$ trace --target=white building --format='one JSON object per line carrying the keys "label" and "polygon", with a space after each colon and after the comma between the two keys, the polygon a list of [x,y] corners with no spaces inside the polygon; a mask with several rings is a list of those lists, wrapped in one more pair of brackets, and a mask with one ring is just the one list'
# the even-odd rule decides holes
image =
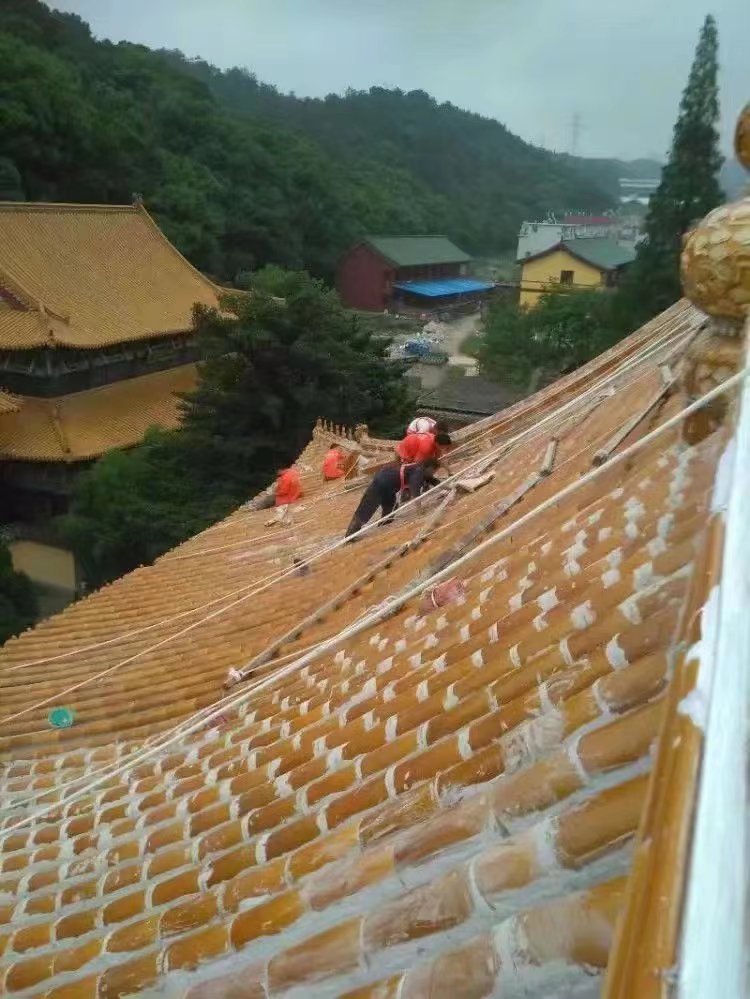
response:
{"label": "white building", "polygon": [[523,222],[519,232],[516,257],[517,261],[539,254],[564,241],[585,238],[608,238],[624,246],[633,247],[639,242],[641,235],[637,219],[611,215],[598,215],[570,214],[562,216],[560,220],[552,216],[541,222]]}
{"label": "white building", "polygon": [[660,178],[619,178],[619,199],[621,204],[635,201],[643,205],[647,205],[651,197],[659,186]]}
{"label": "white building", "polygon": [[618,235],[618,221],[615,217],[605,216],[567,215],[558,220],[553,216],[542,222],[523,222],[519,234],[516,259],[520,260],[540,253],[565,240],[577,238],[609,238],[616,239]]}

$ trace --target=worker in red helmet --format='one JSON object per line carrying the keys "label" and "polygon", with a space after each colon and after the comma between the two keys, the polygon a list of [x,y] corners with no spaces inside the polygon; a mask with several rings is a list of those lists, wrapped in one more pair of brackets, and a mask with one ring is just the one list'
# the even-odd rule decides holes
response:
{"label": "worker in red helmet", "polygon": [[345,475],[344,456],[340,449],[332,443],[324,458],[322,466],[322,473],[325,481],[332,481],[341,478]]}

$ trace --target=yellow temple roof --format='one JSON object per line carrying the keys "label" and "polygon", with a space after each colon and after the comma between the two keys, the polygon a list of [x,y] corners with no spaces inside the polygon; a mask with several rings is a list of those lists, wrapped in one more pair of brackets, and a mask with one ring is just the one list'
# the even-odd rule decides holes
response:
{"label": "yellow temple roof", "polygon": [[193,304],[216,305],[222,290],[199,272],[172,245],[142,206],[107,206],[0,202],[0,349],[23,350],[49,345],[83,349],[103,348],[122,342],[154,338],[190,330]]}
{"label": "yellow temple roof", "polygon": [[196,365],[190,364],[55,398],[21,397],[13,401],[0,393],[0,413],[6,398],[14,406],[0,422],[0,459],[41,462],[74,462],[95,458],[112,449],[133,446],[140,442],[151,425],[174,429],[179,423],[179,399],[175,393],[189,392],[195,387],[197,376]]}
{"label": "yellow temple roof", "polygon": [[4,392],[0,392],[0,414],[12,413],[18,411],[20,404],[19,400],[18,400]]}
{"label": "yellow temple roof", "polygon": [[[712,521],[711,499],[726,428],[689,447],[676,426],[664,425],[687,403],[679,383],[663,384],[663,372],[680,368],[706,317],[683,301],[594,362],[527,400],[457,434],[456,466],[495,471],[484,486],[370,532],[353,545],[337,545],[361,493],[354,482],[323,483],[319,465],[331,439],[351,449],[352,441],[319,427],[299,460],[305,494],[288,524],[269,528],[267,511],[245,509],[5,645],[0,655],[2,793],[7,804],[0,839],[5,947],[0,974],[6,994],[108,997],[162,991],[188,997],[340,995],[413,999],[483,996],[507,984],[541,996],[549,982],[600,988],[627,902],[638,825],[648,816],[649,775],[672,745],[673,661],[714,577],[702,567]],[[408,593],[453,557],[465,595],[441,607]],[[223,695],[227,670],[256,662],[249,682]],[[73,725],[57,729],[47,718],[52,707],[71,709]],[[636,442],[643,446],[628,461],[597,463]],[[685,776],[670,793],[689,802],[695,781]],[[681,879],[685,855],[677,850],[664,871]],[[365,457],[378,458],[380,442],[359,438]]]}

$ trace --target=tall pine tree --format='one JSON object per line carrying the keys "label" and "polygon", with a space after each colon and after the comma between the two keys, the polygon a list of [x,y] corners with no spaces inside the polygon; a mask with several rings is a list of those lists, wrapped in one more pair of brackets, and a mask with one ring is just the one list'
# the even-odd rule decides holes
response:
{"label": "tall pine tree", "polygon": [[663,171],[661,182],[651,201],[646,221],[646,237],[620,290],[617,304],[623,325],[630,330],[671,305],[680,297],[679,260],[682,236],[692,225],[724,200],[717,176],[722,163],[717,126],[719,111],[717,78],[718,72],[718,36],[715,19],[708,14],[703,25],[687,84],[682,96],[678,118],[674,130],[669,160]]}

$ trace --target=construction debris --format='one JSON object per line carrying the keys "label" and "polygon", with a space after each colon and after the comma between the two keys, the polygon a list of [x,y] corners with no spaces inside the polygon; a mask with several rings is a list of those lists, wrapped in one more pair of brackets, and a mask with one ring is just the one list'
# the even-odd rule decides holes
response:
{"label": "construction debris", "polygon": [[556,457],[559,441],[558,437],[552,437],[547,448],[540,471],[540,475],[545,477],[550,475],[553,469]]}

